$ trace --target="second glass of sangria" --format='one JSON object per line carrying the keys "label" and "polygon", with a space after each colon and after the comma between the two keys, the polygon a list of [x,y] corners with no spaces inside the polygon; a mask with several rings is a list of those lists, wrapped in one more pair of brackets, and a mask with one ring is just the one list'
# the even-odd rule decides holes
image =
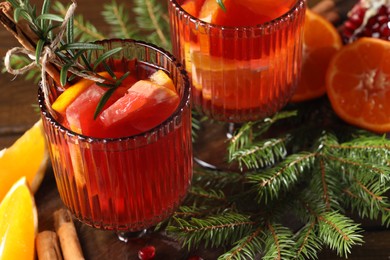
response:
{"label": "second glass of sangria", "polygon": [[[213,168],[225,165],[225,161],[213,162],[212,157],[222,158],[226,150],[215,152],[216,146],[226,147],[226,126],[232,127],[232,123],[240,123],[263,119],[275,113],[285,106],[292,95],[296,86],[300,74],[302,50],[302,32],[305,14],[305,0],[228,0],[220,1],[223,5],[219,4],[217,0],[169,0],[169,12],[174,55],[184,64],[192,83],[192,98],[194,107],[209,118],[199,136],[198,145],[195,143],[194,151],[197,161],[204,166]],[[231,123],[226,125],[212,123],[212,119],[218,122]],[[213,142],[214,147],[207,146]],[[220,139],[220,145],[215,142]]]}

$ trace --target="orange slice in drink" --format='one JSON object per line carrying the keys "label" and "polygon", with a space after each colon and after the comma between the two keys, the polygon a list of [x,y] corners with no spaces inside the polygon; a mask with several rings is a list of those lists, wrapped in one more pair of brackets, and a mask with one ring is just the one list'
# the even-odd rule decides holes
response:
{"label": "orange slice in drink", "polygon": [[306,13],[303,38],[303,56],[301,77],[296,90],[291,100],[293,102],[299,102],[320,97],[325,94],[326,90],[325,83],[325,77],[331,57],[342,47],[342,41],[340,36],[335,27],[329,22],[319,15],[307,10]]}
{"label": "orange slice in drink", "polygon": [[[225,10],[218,4],[216,0],[206,0],[202,7],[199,15],[199,19],[205,22],[225,26],[251,26],[263,23],[272,19],[269,14],[274,9],[264,10],[260,8],[254,10],[251,6],[247,6],[242,4],[238,1],[230,0],[224,0],[223,3],[225,7]],[[255,13],[255,10],[262,10],[262,12]],[[259,2],[257,5],[261,4]]]}
{"label": "orange slice in drink", "polygon": [[[68,106],[82,93],[94,83],[94,81],[86,79],[81,79],[73,85],[66,89],[55,101],[52,105],[52,108],[59,113],[64,113]],[[100,72],[99,75],[103,77],[108,79],[112,79],[108,72]],[[124,74],[122,73],[115,73],[118,78]]]}
{"label": "orange slice in drink", "polygon": [[34,200],[34,198],[29,188],[25,176],[12,185],[10,189],[1,202],[0,207],[0,259],[16,259],[33,260],[35,255],[35,237],[37,233],[38,222],[37,211]]}
{"label": "orange slice in drink", "polygon": [[185,0],[181,6],[186,12],[195,17],[198,17],[200,11],[202,7],[204,0]]}
{"label": "orange slice in drink", "polygon": [[22,177],[25,176],[33,192],[37,190],[41,183],[45,173],[49,160],[49,156],[43,131],[43,127],[40,119],[36,124],[27,131],[11,146],[0,151],[0,200],[4,197],[7,192],[16,181]]}
{"label": "orange slice in drink", "polygon": [[355,42],[345,46],[332,58],[326,77],[326,84],[328,97],[334,110],[340,118],[353,125],[369,130],[380,133],[390,132],[390,42],[373,38],[361,38]]}
{"label": "orange slice in drink", "polygon": [[168,75],[167,73],[166,73],[162,70],[157,70],[157,71],[153,73],[150,77],[151,82],[155,83],[158,85],[163,86],[175,92],[176,92],[176,90],[174,84],[172,80]]}

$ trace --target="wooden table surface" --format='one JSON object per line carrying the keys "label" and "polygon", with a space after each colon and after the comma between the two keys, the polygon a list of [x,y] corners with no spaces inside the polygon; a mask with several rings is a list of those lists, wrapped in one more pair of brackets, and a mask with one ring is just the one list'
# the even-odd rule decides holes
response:
{"label": "wooden table surface", "polygon": [[[192,255],[198,255],[206,259],[216,259],[218,251],[205,251],[189,252],[183,249],[174,241],[159,233],[151,233],[140,239],[135,239],[126,244],[119,241],[114,232],[95,230],[76,221],[75,222],[83,250],[86,259],[137,259],[137,251],[145,245],[152,245],[156,247],[156,259],[187,259]],[[34,106],[37,102],[37,84],[24,80],[22,76],[16,77],[6,74],[0,74],[0,149],[9,146],[39,119],[39,115]],[[376,223],[368,223],[364,225],[366,231],[364,235],[365,245],[352,248],[352,254],[349,259],[356,260],[360,259],[375,260],[390,259],[390,232]],[[55,210],[63,206],[58,194],[50,166],[43,182],[35,197],[38,208],[39,220],[39,231],[50,229],[53,230],[53,222],[52,215]],[[107,31],[107,26],[102,20],[100,14],[102,7],[102,1],[80,0],[77,12],[82,14],[95,25],[103,31]],[[8,48],[19,45],[2,26],[0,32],[0,56],[3,57]],[[339,259],[335,253],[326,250],[320,254],[320,259]],[[121,0],[125,2],[130,8],[132,1]],[[340,5],[346,5],[347,0],[341,0]],[[42,1],[33,1],[40,5]]]}

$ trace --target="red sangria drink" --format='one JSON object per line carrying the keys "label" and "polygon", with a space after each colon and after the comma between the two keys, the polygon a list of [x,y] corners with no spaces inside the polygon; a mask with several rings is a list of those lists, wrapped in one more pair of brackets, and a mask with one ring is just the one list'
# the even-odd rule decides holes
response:
{"label": "red sangria drink", "polygon": [[236,170],[236,166],[229,164],[226,159],[228,141],[237,125],[245,122],[263,119],[274,114],[285,106],[292,95],[299,79],[301,67],[302,45],[302,34],[306,8],[305,0],[170,0],[168,6],[174,55],[184,64],[192,82],[192,101],[195,109],[212,120],[201,120],[201,126],[194,147],[194,155],[196,162],[207,168],[218,169]]}
{"label": "red sangria drink", "polygon": [[174,55],[180,59],[189,74],[192,81],[193,101],[195,108],[211,118],[221,121],[237,123],[262,119],[273,114],[282,108],[293,94],[300,72],[301,63],[302,31],[305,14],[305,5],[304,0],[222,0],[223,7],[215,0],[170,0],[169,8],[171,29]]}
{"label": "red sangria drink", "polygon": [[[99,75],[108,80],[100,85],[89,79],[80,79],[60,93],[53,82],[48,82],[51,90],[48,96],[51,102],[47,102],[41,88],[39,94],[39,101],[56,181],[61,198],[65,204],[80,221],[97,228],[119,231],[139,231],[152,226],[169,216],[184,198],[191,182],[192,172],[192,150],[191,129],[190,84],[184,70],[171,55],[156,47],[141,42],[130,40],[107,40],[96,43],[104,47],[104,50],[93,50],[92,60],[96,59],[104,52],[121,46],[122,50],[106,60],[104,66],[98,66]],[[106,89],[111,78],[123,78],[121,82],[113,88]],[[96,109],[104,98],[107,99],[98,113]],[[111,91],[109,96],[106,91]]]}

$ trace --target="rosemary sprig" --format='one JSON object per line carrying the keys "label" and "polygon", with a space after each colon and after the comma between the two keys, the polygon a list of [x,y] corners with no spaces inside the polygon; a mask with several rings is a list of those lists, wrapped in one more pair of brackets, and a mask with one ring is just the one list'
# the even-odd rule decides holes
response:
{"label": "rosemary sprig", "polygon": [[219,5],[224,12],[226,12],[226,8],[223,2],[223,0],[216,0]]}
{"label": "rosemary sprig", "polygon": [[49,52],[56,57],[49,62],[60,68],[59,82],[63,88],[72,82],[75,78],[84,77],[92,80],[109,89],[106,92],[100,100],[96,108],[94,115],[95,119],[116,89],[130,73],[126,73],[118,80],[113,72],[108,74],[113,75],[111,79],[100,76],[96,71],[100,64],[105,63],[104,67],[107,71],[111,71],[105,61],[123,49],[121,47],[103,52],[96,60],[92,61],[90,59],[92,51],[103,50],[102,46],[97,44],[85,42],[75,42],[74,21],[74,17],[73,13],[66,22],[65,18],[59,15],[50,13],[50,0],[45,0],[42,5],[41,12],[38,16],[36,6],[30,4],[29,0],[9,0],[14,9],[14,20],[17,22],[23,19],[27,22],[32,31],[38,39],[35,45],[35,61],[39,66],[45,53]]}

